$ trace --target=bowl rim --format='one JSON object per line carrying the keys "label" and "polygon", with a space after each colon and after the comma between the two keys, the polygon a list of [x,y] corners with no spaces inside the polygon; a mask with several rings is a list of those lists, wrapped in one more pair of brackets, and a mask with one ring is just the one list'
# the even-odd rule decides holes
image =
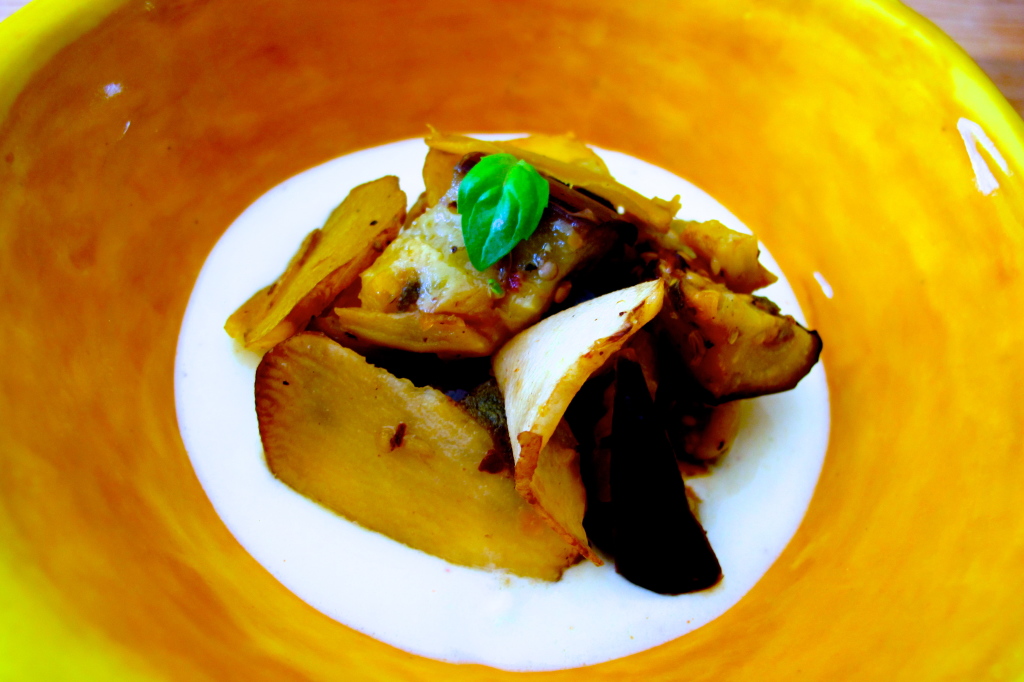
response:
{"label": "bowl rim", "polygon": [[[96,26],[114,11],[127,4],[131,0],[31,0],[0,23],[0,43],[8,48],[0,53],[0,123],[5,119],[13,103],[34,73],[48,62],[59,51]],[[915,37],[924,49],[940,54],[947,58],[953,83],[953,97],[979,122],[984,122],[986,130],[1003,154],[1019,169],[1024,169],[1024,121],[995,84],[965,50],[932,21],[898,0],[859,0],[858,5],[862,11],[879,15]]]}

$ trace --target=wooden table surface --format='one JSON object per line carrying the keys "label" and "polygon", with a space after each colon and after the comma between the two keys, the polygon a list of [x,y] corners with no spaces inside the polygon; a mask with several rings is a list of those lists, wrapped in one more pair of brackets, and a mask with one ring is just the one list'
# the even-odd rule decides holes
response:
{"label": "wooden table surface", "polygon": [[[1017,111],[1024,115],[1024,0],[903,0],[906,4],[931,20],[957,41],[976,61],[1000,89]],[[0,20],[25,4],[25,0],[0,0]]]}
{"label": "wooden table surface", "polygon": [[1018,112],[1024,116],[1024,0],[903,0],[906,4],[934,22],[963,47],[995,83]]}

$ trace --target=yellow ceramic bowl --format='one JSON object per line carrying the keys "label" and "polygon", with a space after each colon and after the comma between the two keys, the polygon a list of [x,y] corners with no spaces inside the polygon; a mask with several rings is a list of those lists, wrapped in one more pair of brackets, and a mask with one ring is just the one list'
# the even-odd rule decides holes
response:
{"label": "yellow ceramic bowl", "polygon": [[832,401],[832,437],[822,477],[804,523],[776,565],[738,605],[708,626],[653,650],[591,668],[532,675],[543,680],[1003,680],[1024,676],[1024,135],[1023,123],[969,59],[937,29],[896,2],[873,0],[636,2],[620,0],[377,2],[174,0],[37,0],[0,26],[0,597],[0,680],[505,680],[515,674],[418,658],[354,632],[311,609],[269,576],[227,532],[196,481],[177,431],[172,372],[178,328],[195,277],[208,251],[235,216],[266,189],[307,167],[359,148],[423,134],[425,122],[446,130],[563,132],[649,160],[703,187],[754,229],[778,259],[823,339]]}

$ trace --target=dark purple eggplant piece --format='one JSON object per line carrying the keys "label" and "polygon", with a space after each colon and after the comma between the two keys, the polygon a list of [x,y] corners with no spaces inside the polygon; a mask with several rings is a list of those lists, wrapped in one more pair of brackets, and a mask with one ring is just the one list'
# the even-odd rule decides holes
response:
{"label": "dark purple eggplant piece", "polygon": [[704,402],[714,404],[791,390],[818,362],[823,342],[818,334],[803,327],[791,316],[783,315],[774,303],[763,297],[735,293],[695,271],[675,271],[664,277],[666,288],[665,304],[657,320],[672,338],[678,352],[686,362],[689,372],[705,391]]}
{"label": "dark purple eggplant piece", "polygon": [[722,576],[721,567],[703,529],[690,510],[676,460],[652,401],[640,366],[632,360],[619,359],[613,418],[611,466],[610,470],[615,560],[618,573],[636,585],[661,594],[682,594],[706,589],[718,583]]}
{"label": "dark purple eggplant piece", "polygon": [[587,505],[583,523],[584,529],[591,544],[606,553],[613,554],[611,503],[608,482],[607,460],[602,456],[606,444],[597,442],[595,431],[598,423],[605,415],[606,410],[604,402],[605,393],[615,378],[615,373],[611,371],[592,376],[574,397],[565,414],[565,418],[578,442],[577,448],[580,455],[580,472],[587,494]]}

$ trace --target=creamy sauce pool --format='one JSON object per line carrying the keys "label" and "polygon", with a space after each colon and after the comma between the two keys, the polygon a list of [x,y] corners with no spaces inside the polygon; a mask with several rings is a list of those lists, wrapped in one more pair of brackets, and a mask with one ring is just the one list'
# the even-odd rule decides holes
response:
{"label": "creamy sauce pool", "polygon": [[[560,582],[546,583],[497,572],[458,567],[366,530],[313,503],[274,479],[264,463],[254,407],[254,373],[260,357],[239,349],[223,330],[224,321],[252,293],[277,278],[307,232],[320,226],[352,187],[388,174],[397,175],[411,202],[423,189],[421,170],[426,148],[422,140],[407,140],[344,156],[290,178],[259,198],[230,226],[209,255],[192,292],[179,337],[175,371],[176,404],[181,435],[200,482],[220,516],[241,544],[279,581],[312,606],[344,624],[407,651],[445,661],[480,663],[504,669],[528,671],[568,668],[597,663],[639,652],[683,635],[713,620],[739,601],[773,564],[797,529],[813,494],[827,447],[829,424],[828,391],[821,363],[791,392],[746,401],[740,433],[723,464],[710,476],[687,480],[701,498],[700,517],[723,568],[724,580],[710,591],[671,597],[651,593],[622,580],[611,567],[582,563],[568,569]],[[684,180],[636,158],[598,149],[616,179],[646,195],[682,196],[681,218],[718,221],[743,232],[750,231],[711,197]],[[791,288],[769,253],[762,248],[762,263],[781,278],[762,292],[803,323],[804,319]]]}

